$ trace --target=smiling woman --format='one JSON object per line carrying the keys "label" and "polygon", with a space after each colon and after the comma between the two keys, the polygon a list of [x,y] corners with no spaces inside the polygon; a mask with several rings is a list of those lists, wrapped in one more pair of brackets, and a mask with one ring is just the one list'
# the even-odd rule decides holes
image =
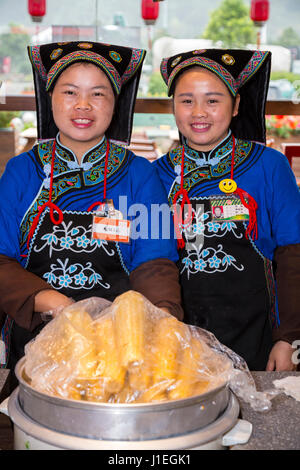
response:
{"label": "smiling woman", "polygon": [[233,103],[233,99],[224,83],[213,73],[200,67],[190,69],[182,74],[177,81],[174,96],[174,113],[178,129],[186,138],[189,146],[201,151],[208,151],[213,148],[227,136],[230,123],[233,117],[238,114],[239,101],[240,97],[237,93]]}
{"label": "smiling woman", "polygon": [[300,300],[299,293],[300,271],[300,193],[286,156],[264,146],[266,136],[265,115],[266,94],[268,89],[271,55],[268,51],[206,49],[179,53],[162,61],[161,72],[174,103],[174,114],[182,144],[154,162],[167,191],[170,205],[176,201],[189,206],[189,216],[183,220],[175,212],[174,220],[178,236],[180,278],[186,322],[208,329],[223,343],[242,356],[252,370],[292,370],[297,365],[292,362],[293,349],[292,344],[300,335]]}
{"label": "smiling woman", "polygon": [[66,69],[58,79],[51,94],[53,117],[56,125],[60,131],[60,142],[65,146],[71,149],[76,155],[79,162],[85,152],[96,145],[103,137],[111,122],[115,105],[115,99],[113,90],[109,80],[103,71],[93,64],[89,63],[75,63]]}
{"label": "smiling woman", "polygon": [[[146,159],[136,156],[119,143],[130,144],[134,106],[145,51],[141,50],[91,42],[68,42],[28,47],[35,80],[39,143],[30,151],[11,159],[0,182],[0,311],[6,318],[2,333],[6,343],[7,364],[11,369],[24,353],[24,345],[44,327],[41,313],[50,311],[54,315],[59,314],[63,307],[75,301],[94,296],[113,301],[117,296],[130,289],[141,292],[154,304],[182,318],[177,268],[175,263],[178,258],[174,237],[165,238],[162,230],[158,230],[155,237],[151,238],[151,208],[165,204],[168,208],[166,195],[155,169]],[[132,237],[129,228],[134,226],[136,215],[129,216],[131,206],[142,205],[145,209],[143,225],[149,229],[144,237]],[[96,215],[92,210],[102,213],[105,233],[94,233]],[[118,237],[117,231],[110,232],[111,227],[120,227],[115,221],[126,226],[126,237]],[[123,210],[125,198],[127,211]]]}

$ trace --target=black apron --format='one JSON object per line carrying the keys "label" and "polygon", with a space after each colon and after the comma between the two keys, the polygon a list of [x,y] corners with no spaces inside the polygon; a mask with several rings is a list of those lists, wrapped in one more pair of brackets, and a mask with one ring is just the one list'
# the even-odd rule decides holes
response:
{"label": "black apron", "polygon": [[[245,236],[245,227],[243,222],[225,222],[212,220],[209,198],[190,200],[196,215],[191,224],[183,233],[185,248],[179,252],[180,258],[178,263],[185,315],[185,322],[208,330],[214,334],[219,341],[227,346],[245,359],[250,370],[264,370],[272,347],[272,329],[270,315],[273,300],[269,293],[268,284],[269,267],[266,260]],[[204,211],[198,209],[203,203]],[[198,242],[194,235],[198,235]]]}
{"label": "black apron", "polygon": [[[91,297],[102,297],[112,301],[117,296],[130,289],[129,276],[122,263],[119,247],[117,243],[91,239],[92,225],[92,212],[75,212],[69,211],[63,212],[63,223],[54,226],[50,218],[49,208],[42,213],[32,238],[25,268],[48,282],[49,286],[76,301]],[[11,340],[8,367],[14,369],[16,363],[24,354],[24,346],[40,332],[46,323],[40,324],[34,331],[30,332],[13,322],[11,330]]]}

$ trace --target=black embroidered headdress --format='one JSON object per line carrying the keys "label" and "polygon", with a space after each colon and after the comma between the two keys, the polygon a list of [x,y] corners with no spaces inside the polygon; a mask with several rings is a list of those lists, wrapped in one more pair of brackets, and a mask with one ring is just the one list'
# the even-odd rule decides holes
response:
{"label": "black embroidered headdress", "polygon": [[235,137],[243,139],[261,142],[265,142],[266,138],[265,115],[265,108],[269,82],[271,63],[271,53],[268,51],[256,51],[232,49],[228,50],[224,49],[209,49],[205,50],[197,50],[181,53],[168,58],[163,59],[161,63],[161,73],[164,80],[168,87],[168,95],[171,96],[174,92],[175,83],[180,74],[188,68],[196,66],[204,67],[214,73],[224,82],[232,96],[235,97],[238,92],[241,97],[239,108],[238,116],[233,118],[230,126]]}
{"label": "black embroidered headdress", "polygon": [[143,60],[146,54],[144,50],[87,41],[78,41],[74,42],[64,42],[33,46],[27,47],[33,70],[37,109],[38,131],[38,139],[54,138],[58,131],[53,118],[49,93],[54,87],[56,80],[66,68],[76,62],[90,62],[99,67],[107,76],[117,97],[116,109],[110,126],[106,133],[106,137],[126,144],[130,143],[135,102],[139,83]]}

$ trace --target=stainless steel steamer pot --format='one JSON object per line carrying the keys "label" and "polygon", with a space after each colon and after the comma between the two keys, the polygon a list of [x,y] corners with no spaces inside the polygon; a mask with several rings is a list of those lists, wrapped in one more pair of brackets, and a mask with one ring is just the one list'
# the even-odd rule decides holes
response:
{"label": "stainless steel steamer pot", "polygon": [[226,448],[223,442],[223,437],[236,423],[239,411],[239,406],[235,397],[231,395],[227,408],[221,416],[211,424],[196,431],[167,438],[143,440],[132,441],[120,440],[110,440],[92,439],[80,437],[69,434],[56,432],[46,427],[40,425],[27,416],[21,408],[18,398],[18,388],[10,397],[8,401],[8,413],[14,424],[14,450],[21,450],[128,450],[178,450],[182,449],[187,450],[222,450]]}
{"label": "stainless steel steamer pot", "polygon": [[196,448],[210,442],[216,441],[236,424],[239,412],[239,406],[238,402],[226,384],[204,394],[184,399],[151,404],[121,404],[97,403],[65,399],[51,396],[37,391],[30,386],[24,378],[25,357],[18,362],[15,372],[19,382],[19,387],[11,396],[8,405],[8,412],[17,429],[17,435],[20,430],[27,434],[31,429],[31,436],[48,444],[62,448],[141,449],[187,449]]}

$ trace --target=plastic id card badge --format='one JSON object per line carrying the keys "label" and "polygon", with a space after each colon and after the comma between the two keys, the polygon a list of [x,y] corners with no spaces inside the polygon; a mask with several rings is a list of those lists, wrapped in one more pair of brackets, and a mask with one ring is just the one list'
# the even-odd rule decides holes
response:
{"label": "plastic id card badge", "polygon": [[239,197],[235,195],[231,194],[222,196],[219,195],[210,197],[210,201],[212,217],[212,221],[249,221],[249,211],[242,203]]}
{"label": "plastic id card badge", "polygon": [[130,234],[131,222],[128,220],[124,220],[121,212],[114,209],[112,200],[107,200],[104,205],[102,205],[93,217],[92,238],[95,239],[117,242],[129,243],[130,239]]}
{"label": "plastic id card badge", "polygon": [[94,216],[92,234],[92,238],[110,241],[119,242],[129,243],[130,237],[130,220],[115,219],[111,219],[106,217],[102,217]]}

